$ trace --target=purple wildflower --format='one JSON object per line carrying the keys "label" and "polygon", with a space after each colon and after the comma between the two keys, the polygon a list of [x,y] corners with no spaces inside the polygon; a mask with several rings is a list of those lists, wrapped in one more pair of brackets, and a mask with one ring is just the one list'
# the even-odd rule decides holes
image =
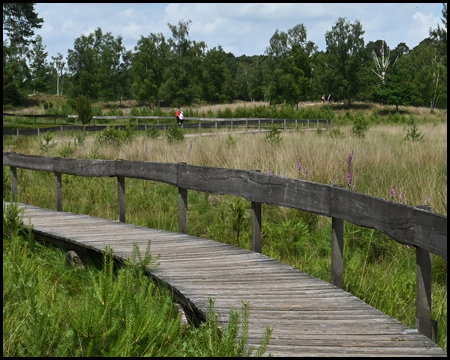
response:
{"label": "purple wildflower", "polygon": [[351,173],[349,170],[347,173],[347,183],[349,187],[351,184]]}
{"label": "purple wildflower", "polygon": [[395,199],[396,193],[394,189],[393,183],[392,185],[391,183],[391,188],[390,192],[391,190],[391,195],[392,199]]}
{"label": "purple wildflower", "polygon": [[307,167],[305,167],[305,179],[309,178],[308,177],[309,171]]}
{"label": "purple wildflower", "polygon": [[352,149],[352,150],[348,157],[348,167],[350,167],[351,166],[354,155],[354,149]]}
{"label": "purple wildflower", "polygon": [[402,204],[403,202],[403,193],[404,192],[400,191],[399,198],[399,203]]}
{"label": "purple wildflower", "polygon": [[268,169],[268,174],[272,174],[270,167]]}
{"label": "purple wildflower", "polygon": [[297,170],[299,174],[301,174],[302,166],[299,160],[297,160]]}
{"label": "purple wildflower", "polygon": [[189,150],[190,152],[192,149],[192,144],[193,146],[192,142],[191,140]]}

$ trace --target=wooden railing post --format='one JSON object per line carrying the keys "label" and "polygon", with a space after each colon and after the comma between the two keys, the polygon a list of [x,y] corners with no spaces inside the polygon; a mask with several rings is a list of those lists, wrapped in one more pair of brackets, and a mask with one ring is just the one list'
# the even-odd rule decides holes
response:
{"label": "wooden railing post", "polygon": [[62,173],[58,172],[55,172],[55,176],[56,196],[56,211],[62,211],[63,209],[62,200],[63,202],[62,195]]}
{"label": "wooden railing post", "polygon": [[[332,248],[331,271],[331,283],[336,286],[342,289],[344,285],[343,274],[343,247],[344,243],[343,239],[344,229],[344,220],[332,217]],[[337,185],[333,185],[337,187],[342,187],[342,185]]]}
{"label": "wooden railing post", "polygon": [[[185,234],[189,233],[188,232],[188,211],[187,194],[187,190],[186,188],[178,187],[179,201],[179,232]],[[178,172],[180,171],[180,167],[178,167]],[[179,164],[187,164],[183,162]]]}
{"label": "wooden railing post", "polygon": [[[262,249],[261,226],[261,203],[257,202],[251,202],[251,208],[252,230],[252,246],[251,250],[258,253],[262,253]],[[257,172],[260,172],[260,170],[253,170]]]}
{"label": "wooden railing post", "polygon": [[13,202],[17,201],[17,196],[18,192],[17,187],[17,169],[18,168],[10,166],[11,172],[11,184],[12,200]]}
{"label": "wooden railing post", "polygon": [[117,184],[118,204],[118,210],[119,214],[118,218],[119,222],[121,222],[125,223],[126,200],[125,195],[125,177],[123,176],[117,176]]}
{"label": "wooden railing post", "polygon": [[[431,339],[432,341],[437,342],[437,321],[431,319],[431,298],[432,276],[431,254],[426,250],[416,246],[416,327],[419,333],[424,335]],[[416,207],[422,209],[429,211],[431,211],[431,206],[427,205],[421,205]]]}

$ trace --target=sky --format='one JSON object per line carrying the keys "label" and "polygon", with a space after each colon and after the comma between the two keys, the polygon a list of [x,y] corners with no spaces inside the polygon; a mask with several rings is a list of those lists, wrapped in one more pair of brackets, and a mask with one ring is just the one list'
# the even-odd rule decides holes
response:
{"label": "sky", "polygon": [[61,53],[66,57],[69,49],[73,49],[75,39],[92,33],[100,27],[104,35],[109,32],[115,38],[121,36],[126,49],[134,52],[134,48],[141,37],[162,33],[166,39],[173,37],[168,24],[176,25],[181,21],[192,21],[189,25],[189,39],[196,42],[205,41],[208,50],[221,46],[223,50],[236,56],[247,55],[263,55],[269,45],[270,39],[277,30],[285,32],[299,24],[303,24],[307,31],[307,40],[315,43],[321,52],[326,50],[325,33],[331,31],[338,18],[344,18],[351,23],[359,20],[365,32],[363,36],[366,44],[371,41],[384,40],[392,50],[403,41],[411,50],[429,35],[429,30],[441,26],[443,3],[242,3],[101,3],[36,3],[35,10],[44,21],[42,28],[35,30],[35,34],[42,36],[44,45],[50,57]]}

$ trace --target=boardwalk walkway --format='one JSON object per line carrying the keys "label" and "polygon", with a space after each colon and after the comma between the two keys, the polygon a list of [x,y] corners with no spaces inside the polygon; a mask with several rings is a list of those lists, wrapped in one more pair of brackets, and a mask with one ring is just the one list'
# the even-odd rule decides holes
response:
{"label": "boardwalk walkway", "polygon": [[180,303],[202,314],[206,314],[210,296],[215,298],[215,310],[224,324],[228,320],[230,309],[241,310],[244,299],[250,302],[249,332],[251,345],[258,346],[267,325],[273,326],[274,330],[266,355],[285,356],[447,356],[446,352],[426,337],[396,320],[375,309],[349,293],[292,267],[281,263],[264,255],[213,241],[184,234],[152,229],[78,214],[54,211],[23,204],[18,205],[24,209],[23,221],[26,226],[32,225],[37,239],[45,239],[72,249],[102,252],[106,245],[113,247],[115,256],[124,259],[133,254],[133,244],[137,243],[143,254],[151,239],[151,255],[160,255],[159,266],[150,270],[152,276],[168,284],[174,289]]}

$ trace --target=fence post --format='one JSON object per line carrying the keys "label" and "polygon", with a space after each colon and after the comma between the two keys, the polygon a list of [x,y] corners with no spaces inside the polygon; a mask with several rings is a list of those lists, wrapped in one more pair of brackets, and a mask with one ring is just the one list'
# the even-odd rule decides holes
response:
{"label": "fence post", "polygon": [[[258,253],[262,253],[262,249],[261,226],[261,203],[257,202],[251,202],[251,208],[252,230],[252,248],[251,250]],[[253,170],[257,172],[262,172],[259,170]]]}
{"label": "fence post", "polygon": [[[187,194],[187,190],[186,188],[178,187],[179,201],[179,232],[185,234],[189,233],[188,232],[188,213]],[[179,179],[179,175],[181,166],[182,164],[186,164],[186,162],[181,162],[179,166],[178,167],[178,174],[177,178]]]}
{"label": "fence post", "polygon": [[17,193],[18,195],[17,186],[17,168],[15,167],[10,167],[11,171],[11,184],[12,200],[14,203],[17,199]]}
{"label": "fence post", "polygon": [[126,207],[125,190],[125,177],[123,176],[117,176],[117,188],[118,200],[119,222],[121,222],[125,223],[125,211]]}
{"label": "fence post", "polygon": [[63,210],[62,201],[62,173],[58,172],[55,172],[55,176],[56,196],[56,211],[61,211]]}
{"label": "fence post", "polygon": [[[336,286],[343,289],[344,284],[343,277],[343,247],[344,243],[343,239],[344,229],[344,220],[332,217],[332,248],[331,271],[331,283]],[[342,188],[342,185],[336,184],[335,183],[334,187]]]}
{"label": "fence post", "polygon": [[[416,246],[416,327],[419,333],[426,336],[436,343],[437,339],[437,321],[431,319],[431,297],[432,277],[431,254],[426,250]],[[427,205],[421,205],[416,207],[427,211],[431,211],[431,206]]]}

